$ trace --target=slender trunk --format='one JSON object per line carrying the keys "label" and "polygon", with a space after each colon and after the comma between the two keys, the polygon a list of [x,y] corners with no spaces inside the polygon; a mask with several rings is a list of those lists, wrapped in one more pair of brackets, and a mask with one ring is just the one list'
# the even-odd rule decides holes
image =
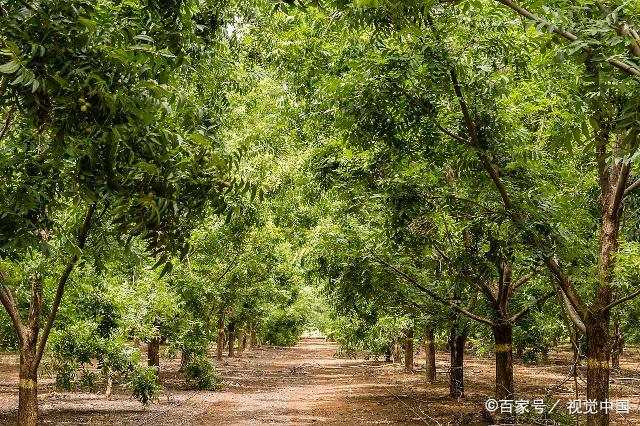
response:
{"label": "slender trunk", "polygon": [[38,425],[38,407],[37,384],[37,365],[35,365],[36,351],[36,343],[34,338],[31,342],[25,342],[20,349],[19,391],[18,426],[34,426]]}
{"label": "slender trunk", "polygon": [[111,400],[112,388],[113,382],[112,375],[110,370],[108,370],[107,373],[107,381],[105,393],[105,397],[107,400]]}
{"label": "slender trunk", "polygon": [[216,357],[218,361],[221,361],[224,347],[224,309],[221,307],[218,313],[217,324],[217,328]]}
{"label": "slender trunk", "polygon": [[404,356],[405,360],[405,371],[412,372],[413,370],[413,329],[405,329],[405,352]]}
{"label": "slender trunk", "polygon": [[246,344],[246,336],[243,330],[239,330],[237,333],[238,349],[238,354],[240,354],[245,350]]}
{"label": "slender trunk", "polygon": [[229,325],[228,336],[228,357],[235,357],[234,353],[235,329],[235,325],[232,321]]}
{"label": "slender trunk", "polygon": [[495,346],[495,397],[499,400],[512,400],[514,395],[513,380],[513,362],[512,339],[512,324],[507,322],[500,322],[493,327],[494,340]]}
{"label": "slender trunk", "polygon": [[435,353],[435,349],[434,336],[433,329],[429,325],[425,325],[425,349],[426,371],[426,378],[428,382],[434,382],[436,377]]}
{"label": "slender trunk", "polygon": [[457,318],[452,324],[449,343],[450,349],[450,359],[451,363],[450,372],[450,398],[460,398],[464,397],[464,351],[468,330],[467,326],[460,329]]}
{"label": "slender trunk", "polygon": [[399,340],[398,338],[394,339],[393,356],[393,362],[398,364],[401,360],[401,352]]}

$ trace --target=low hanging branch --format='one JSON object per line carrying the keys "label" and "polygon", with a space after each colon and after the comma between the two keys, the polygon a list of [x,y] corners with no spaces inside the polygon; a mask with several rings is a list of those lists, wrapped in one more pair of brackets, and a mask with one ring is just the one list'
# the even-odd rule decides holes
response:
{"label": "low hanging branch", "polygon": [[494,327],[494,322],[488,319],[475,314],[453,302],[440,296],[436,293],[430,290],[417,281],[416,279],[396,267],[386,260],[371,252],[370,253],[373,258],[379,263],[393,271],[407,282],[413,285],[418,289],[437,301],[448,306],[466,316],[472,319],[490,326]]}

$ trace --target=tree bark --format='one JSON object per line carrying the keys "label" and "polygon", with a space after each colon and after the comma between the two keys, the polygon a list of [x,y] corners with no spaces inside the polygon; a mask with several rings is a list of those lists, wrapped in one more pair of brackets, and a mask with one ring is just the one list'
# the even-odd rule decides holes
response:
{"label": "tree bark", "polygon": [[30,330],[26,334],[30,334],[20,348],[19,392],[18,426],[34,426],[38,425],[38,408],[37,385],[37,366],[36,362],[37,334],[33,335]]}
{"label": "tree bark", "polygon": [[405,329],[405,352],[404,356],[405,360],[405,371],[409,372],[413,372],[413,329]]}
{"label": "tree bark", "polygon": [[433,329],[429,325],[425,325],[425,350],[426,372],[426,380],[429,382],[434,382],[436,377],[435,352],[435,346]]}
{"label": "tree bark", "polygon": [[235,356],[234,351],[235,347],[235,325],[232,321],[229,325],[228,336],[228,357],[233,357]]}
{"label": "tree bark", "polygon": [[238,354],[242,354],[245,349],[246,345],[246,335],[242,329],[237,332],[238,350]]}
{"label": "tree bark", "polygon": [[611,365],[612,369],[620,370],[620,356],[622,353],[622,345],[623,339],[621,333],[621,316],[619,311],[615,314],[614,331],[614,337],[612,345],[611,360]]}
{"label": "tree bark", "polygon": [[218,361],[222,360],[223,351],[224,347],[224,308],[220,307],[218,314],[217,323],[217,328],[216,357]]}
{"label": "tree bark", "polygon": [[[586,361],[587,367],[587,399],[598,401],[607,401],[609,396],[609,355],[610,351],[609,340],[609,323],[608,312],[596,315],[589,313],[586,323],[587,357]],[[602,410],[594,414],[587,414],[587,424],[590,426],[609,426],[609,415]]]}
{"label": "tree bark", "polygon": [[[149,341],[147,349],[147,356],[148,354],[147,365],[152,366],[158,367],[158,372],[159,374],[160,361],[159,357],[160,349],[160,344],[161,336],[157,335],[159,336],[154,337]],[[156,318],[153,322],[154,328],[159,332],[160,321]]]}
{"label": "tree bark", "polygon": [[399,340],[398,338],[394,339],[393,354],[393,362],[398,364],[401,360],[401,352]]}
{"label": "tree bark", "polygon": [[450,346],[450,359],[451,363],[450,372],[450,397],[456,399],[464,397],[464,379],[463,375],[464,371],[464,351],[468,330],[467,326],[460,329],[457,318],[451,328],[449,344]]}
{"label": "tree bark", "polygon": [[258,346],[257,341],[257,336],[256,331],[254,327],[253,326],[250,330],[249,345],[249,349],[253,349],[257,347]]}
{"label": "tree bark", "polygon": [[499,400],[512,400],[514,395],[513,378],[513,362],[512,339],[512,324],[506,322],[495,324],[493,329],[495,348],[495,397]]}
{"label": "tree bark", "polygon": [[148,357],[147,364],[148,366],[152,366],[159,367],[160,364],[159,361],[160,339],[153,337],[148,344],[147,353]]}

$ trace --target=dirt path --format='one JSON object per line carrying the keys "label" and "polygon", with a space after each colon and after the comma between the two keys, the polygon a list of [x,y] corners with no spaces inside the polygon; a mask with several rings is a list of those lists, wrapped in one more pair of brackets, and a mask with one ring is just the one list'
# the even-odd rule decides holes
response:
{"label": "dirt path", "polygon": [[[111,401],[105,401],[104,395],[80,392],[60,393],[54,391],[52,379],[41,379],[39,388],[43,425],[191,426],[284,424],[289,425],[460,425],[473,426],[488,425],[482,420],[483,401],[493,396],[493,359],[468,356],[465,362],[465,398],[457,402],[448,398],[447,353],[437,353],[437,383],[427,384],[423,378],[424,364],[420,356],[416,356],[416,373],[404,373],[400,365],[360,359],[350,360],[335,358],[336,346],[321,339],[303,339],[295,348],[265,347],[245,352],[238,357],[224,358],[217,368],[226,385],[222,392],[194,392],[183,389],[184,381],[178,370],[179,360],[162,360],[161,382],[165,389],[159,401],[145,408],[118,387]],[[531,400],[541,398],[563,398],[562,405],[574,394],[570,383],[563,382],[569,367],[570,353],[556,352],[544,366],[526,366],[518,363],[515,368],[519,397]],[[0,425],[13,425],[15,421],[17,370],[17,358],[12,355],[0,355]],[[613,380],[612,396],[625,397],[631,401],[631,415],[612,418],[613,424],[628,425],[640,424],[640,405],[638,383]],[[640,356],[635,350],[626,352],[621,375],[640,377]],[[583,384],[579,384],[580,392],[584,393]]]}
{"label": "dirt path", "polygon": [[283,424],[425,424],[420,418],[405,407],[393,396],[402,393],[402,385],[393,378],[399,367],[373,361],[334,359],[336,346],[321,339],[304,339],[297,347],[289,349],[262,349],[221,368],[227,378],[240,387],[231,394],[220,394],[217,402],[210,405],[197,416],[197,425],[231,424],[238,425]]}

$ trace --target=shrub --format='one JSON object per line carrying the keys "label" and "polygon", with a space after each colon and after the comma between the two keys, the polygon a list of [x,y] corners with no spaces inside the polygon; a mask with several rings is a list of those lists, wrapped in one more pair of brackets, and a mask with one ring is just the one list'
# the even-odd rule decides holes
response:
{"label": "shrub", "polygon": [[222,383],[213,365],[209,362],[205,356],[193,356],[186,362],[183,368],[187,383],[193,388],[200,390],[220,390],[222,387]]}
{"label": "shrub", "polygon": [[158,371],[157,367],[148,367],[138,366],[128,374],[128,382],[123,386],[127,389],[132,392],[132,396],[145,405],[154,400],[158,400],[158,396],[162,389],[162,388],[157,382],[157,375]]}

